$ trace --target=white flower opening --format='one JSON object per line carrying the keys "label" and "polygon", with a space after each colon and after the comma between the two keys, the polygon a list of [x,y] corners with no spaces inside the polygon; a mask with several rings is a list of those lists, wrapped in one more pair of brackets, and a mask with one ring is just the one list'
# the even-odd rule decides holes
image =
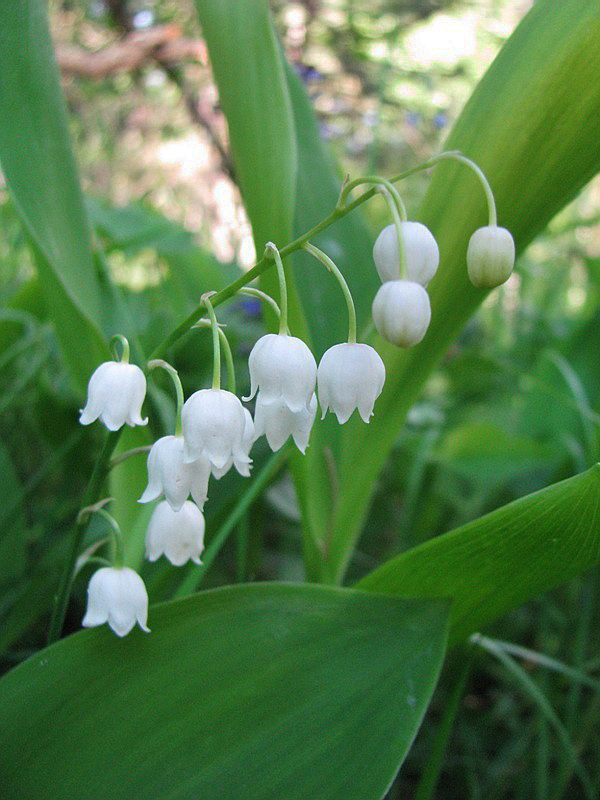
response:
{"label": "white flower opening", "polygon": [[[249,411],[243,407],[244,417],[244,430],[242,438],[242,450],[248,458],[247,463],[242,462],[238,459],[236,466],[237,471],[244,477],[250,477],[251,461],[249,454],[250,450],[255,440],[255,432],[253,419]],[[234,460],[231,456],[223,467],[219,468],[212,466],[212,474],[217,480],[225,475],[234,464]]]}
{"label": "white flower opening", "polygon": [[321,406],[323,419],[328,410],[334,412],[340,424],[345,423],[356,408],[366,424],[373,412],[374,403],[381,393],[385,380],[385,367],[382,360],[376,351],[368,345],[359,343],[341,343],[329,348],[324,354],[319,364],[317,377],[319,402]]}
{"label": "white flower opening", "polygon": [[239,399],[233,393],[220,389],[204,389],[196,392],[185,402],[182,412],[182,423],[184,443],[184,463],[191,463],[203,457],[218,471],[222,471],[226,465],[232,463],[241,474],[247,473],[251,460],[245,447],[244,436],[248,424],[246,415]]}
{"label": "white flower opening", "polygon": [[149,522],[146,535],[146,556],[149,561],[153,562],[163,555],[175,566],[181,566],[189,560],[201,565],[200,556],[204,548],[205,519],[201,511],[193,502],[186,501],[178,511],[174,511],[167,501],[162,501],[155,509]]}
{"label": "white flower opening", "polygon": [[103,567],[92,576],[89,584],[87,610],[82,622],[83,627],[94,627],[107,623],[120,638],[127,635],[137,622],[144,632],[150,632],[147,626],[148,596],[143,580],[134,570],[126,567]]}
{"label": "white flower opening", "polygon": [[298,411],[292,411],[282,398],[266,403],[262,397],[260,391],[257,398],[254,422],[255,432],[255,439],[264,434],[270,447],[274,451],[279,450],[288,438],[291,435],[300,452],[304,454],[308,445],[311,430],[315,419],[317,407],[317,399],[314,392],[310,400],[308,408],[302,408]]}
{"label": "white flower opening", "polygon": [[258,339],[249,356],[249,368],[251,383],[251,393],[244,400],[251,400],[258,391],[263,404],[282,400],[293,414],[309,408],[316,383],[317,366],[313,355],[307,345],[300,338],[279,334],[268,334]]}
{"label": "white flower opening", "polygon": [[379,289],[374,300],[372,308],[373,321],[378,332],[385,339],[399,347],[408,347],[418,344],[424,337],[431,319],[431,310],[429,298],[426,290],[418,283],[411,281],[400,280],[386,282]]}
{"label": "white flower opening", "polygon": [[146,377],[138,366],[126,363],[111,361],[102,364],[95,370],[90,379],[88,385],[86,407],[80,411],[80,424],[89,425],[99,418],[110,431],[118,431],[125,423],[131,427],[138,425],[142,426],[147,424],[148,420],[141,417],[141,409],[146,393]]}
{"label": "white flower opening", "polygon": [[[439,249],[436,241],[429,229],[421,223],[412,221],[404,221],[399,224],[403,239],[406,262],[406,279],[426,286],[436,273],[439,263]],[[381,282],[401,280],[397,231],[395,223],[384,228],[378,236],[373,248],[373,257]]]}
{"label": "white flower opening", "polygon": [[184,463],[184,441],[183,436],[164,436],[154,443],[149,453],[147,462],[148,478],[148,485],[138,502],[145,503],[155,500],[164,495],[173,511],[179,511],[190,494],[197,505],[202,508],[207,496],[211,465],[208,459],[202,456],[194,462]]}

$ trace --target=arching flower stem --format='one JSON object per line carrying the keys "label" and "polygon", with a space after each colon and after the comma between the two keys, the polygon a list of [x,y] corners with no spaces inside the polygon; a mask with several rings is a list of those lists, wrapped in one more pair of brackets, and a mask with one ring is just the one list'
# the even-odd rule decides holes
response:
{"label": "arching flower stem", "polygon": [[[346,203],[341,207],[338,203],[331,213],[310,229],[282,248],[279,252],[282,259],[301,249],[304,243],[314,238],[320,233],[370,199],[377,193],[379,187],[373,186],[354,200]],[[272,257],[265,253],[254,266],[226,287],[212,296],[212,303],[213,309],[228,300],[271,267],[273,263]],[[182,337],[187,334],[190,329],[205,313],[205,307],[203,302],[157,346],[151,357],[156,358],[163,354]],[[459,151],[447,151],[393,177],[389,180],[389,184],[394,184],[422,171],[433,167],[442,159],[461,155]]]}
{"label": "arching flower stem", "polygon": [[[73,538],[67,560],[65,564],[57,592],[48,633],[48,644],[51,644],[59,639],[61,634],[67,607],[75,566],[86,528],[86,521],[78,518],[75,526]],[[111,456],[120,438],[123,429],[109,433],[95,466],[83,499],[84,506],[90,504],[99,494],[108,473]]]}
{"label": "arching flower stem", "polygon": [[155,359],[148,362],[148,370],[152,370],[158,368],[164,369],[170,376],[174,385],[176,393],[176,417],[175,436],[182,436],[181,413],[184,402],[184,394],[182,385],[177,370],[165,361],[160,359]]}
{"label": "arching flower stem", "polygon": [[124,566],[124,550],[122,533],[118,524],[112,515],[107,512],[104,506],[113,500],[113,498],[105,498],[97,503],[83,508],[78,515],[78,523],[86,526],[91,515],[96,513],[103,517],[109,524],[111,530],[113,546],[113,555],[112,564],[118,568]]}
{"label": "arching flower stem", "polygon": [[334,276],[338,282],[343,293],[347,305],[348,315],[348,343],[356,343],[356,311],[351,293],[347,283],[342,273],[330,257],[318,248],[309,242],[303,244],[303,249],[312,255],[322,263]]}
{"label": "arching flower stem", "polygon": [[[120,334],[115,334],[110,341],[110,349],[115,361],[119,361],[122,363],[129,364],[130,346],[127,338]],[[120,360],[118,357],[116,346],[117,342],[121,344],[122,350]]]}
{"label": "arching flower stem", "polygon": [[212,389],[220,389],[220,373],[221,369],[220,346],[219,329],[214,310],[210,298],[215,293],[209,292],[202,296],[202,303],[206,308],[210,319],[212,330],[213,352],[213,370]]}
{"label": "arching flower stem", "polygon": [[[218,333],[222,349],[224,353],[228,374],[228,388],[231,393],[236,394],[236,387],[235,372],[232,353],[230,345],[225,333],[221,327],[217,324]],[[212,324],[210,320],[198,320],[200,321],[193,326],[196,328],[205,328],[212,327]]]}
{"label": "arching flower stem", "polygon": [[267,303],[275,313],[279,321],[281,314],[279,306],[275,300],[270,295],[255,287],[245,287],[240,289],[238,293],[241,294],[256,297]]}
{"label": "arching flower stem", "polygon": [[475,173],[481,184],[485,194],[488,208],[488,225],[497,227],[497,214],[495,200],[489,183],[485,175],[478,165],[470,159],[457,152],[451,152],[443,153],[436,157],[436,163],[442,160],[455,160],[466,165]]}
{"label": "arching flower stem", "polygon": [[276,265],[279,283],[280,301],[279,335],[288,335],[289,333],[287,322],[288,314],[287,287],[284,268],[280,252],[274,243],[268,242],[265,248],[265,255],[273,259]]}

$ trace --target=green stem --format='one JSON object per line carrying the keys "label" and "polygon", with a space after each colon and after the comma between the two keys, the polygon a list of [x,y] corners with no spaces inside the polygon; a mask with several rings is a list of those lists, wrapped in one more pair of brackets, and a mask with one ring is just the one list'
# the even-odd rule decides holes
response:
{"label": "green stem", "polygon": [[431,800],[434,796],[444,762],[444,757],[452,732],[453,726],[471,669],[473,658],[473,652],[471,647],[469,650],[460,654],[462,660],[459,666],[453,688],[447,701],[444,706],[442,717],[437,726],[432,749],[428,756],[426,764],[419,781],[413,800]]}
{"label": "green stem", "polygon": [[117,359],[117,354],[115,346],[118,341],[122,346],[122,352],[120,362],[127,364],[129,363],[130,349],[129,343],[126,337],[120,334],[115,334],[110,341],[110,349],[116,362]]}
{"label": "green stem", "polygon": [[396,231],[398,251],[399,275],[400,279],[406,279],[407,275],[406,250],[404,242],[404,238],[402,228],[402,223],[406,221],[406,212],[404,212],[404,217],[402,217],[398,206],[386,188],[378,189],[384,197],[387,203],[391,213]]}
{"label": "green stem", "polygon": [[[86,521],[78,520],[75,526],[73,539],[67,560],[65,564],[56,596],[48,634],[48,645],[60,638],[68,604],[74,569],[85,531],[86,527]],[[123,429],[108,434],[104,446],[96,464],[83,498],[83,507],[90,505],[98,495],[107,475],[111,456],[117,444]]]}
{"label": "green stem", "polygon": [[127,460],[131,457],[142,454],[147,454],[151,448],[151,445],[145,445],[136,447],[122,453],[111,460],[108,469],[111,470],[116,466],[121,463]]}
{"label": "green stem", "polygon": [[202,557],[203,570],[199,573],[196,569],[189,573],[173,595],[173,599],[186,596],[193,592],[199,587],[223,546],[231,533],[256,499],[275,476],[288,457],[289,449],[286,447],[272,455],[260,472],[252,481],[240,499],[214,536]]}
{"label": "green stem", "polygon": [[271,250],[271,256],[274,260],[277,268],[280,294],[280,307],[279,330],[279,335],[286,335],[289,333],[287,324],[288,314],[287,289],[285,274],[282,259],[280,252],[274,243],[268,242],[265,248],[265,256]]}
{"label": "green stem", "polygon": [[[366,191],[353,201],[346,204],[342,207],[337,206],[327,217],[280,250],[280,257],[284,258],[301,249],[304,244],[315,237],[320,233],[370,199],[377,193],[377,186]],[[234,296],[241,290],[272,266],[273,260],[264,254],[253,267],[211,298],[213,308],[217,307]],[[163,354],[188,332],[193,325],[205,314],[205,304],[201,304],[159,344],[152,354],[151,358],[157,358]],[[389,183],[397,183],[421,171],[435,166],[441,158],[445,158],[459,151],[450,151],[431,158],[422,164],[405,171],[391,179]]]}
{"label": "green stem", "polygon": [[213,351],[213,370],[212,389],[220,389],[220,377],[221,367],[220,348],[219,329],[213,306],[208,294],[202,297],[203,303],[207,310],[210,320],[212,329]]}
{"label": "green stem", "polygon": [[403,202],[396,188],[390,180],[377,176],[367,176],[348,181],[343,188],[338,201],[338,208],[344,208],[350,192],[355,188],[361,185],[369,184],[374,186],[381,191],[383,189],[388,192],[390,196],[393,200],[403,221],[407,221],[407,213]]}
{"label": "green stem", "polygon": [[182,436],[182,428],[181,415],[184,402],[184,394],[182,385],[177,371],[172,365],[161,359],[155,359],[149,361],[147,365],[149,371],[158,368],[164,369],[170,376],[174,385],[176,393],[176,417],[175,436]]}
{"label": "green stem", "polygon": [[124,563],[124,549],[122,533],[118,524],[114,518],[103,508],[97,508],[95,512],[103,517],[110,525],[112,535],[114,550],[113,558],[114,566],[118,568],[122,568]]}
{"label": "green stem", "polygon": [[[230,345],[225,333],[220,326],[217,326],[222,349],[224,350],[226,363],[228,372],[228,381],[229,391],[234,394],[236,393],[236,385],[234,363]],[[201,320],[193,326],[196,328],[212,327],[210,320]]]}
{"label": "green stem", "polygon": [[231,348],[228,340],[224,331],[219,326],[218,331],[223,351],[225,355],[225,359],[228,373],[228,383],[229,391],[234,394],[236,393],[236,384],[234,364]]}
{"label": "green stem", "polygon": [[303,245],[303,249],[312,255],[324,265],[336,278],[344,295],[347,307],[349,323],[348,343],[356,343],[356,330],[357,328],[355,307],[351,293],[347,283],[342,273],[329,256],[312,244],[308,242]]}
{"label": "green stem", "polygon": [[443,153],[435,158],[436,162],[445,159],[450,159],[458,161],[468,166],[474,171],[480,182],[485,193],[488,209],[489,226],[497,226],[497,214],[495,200],[489,183],[485,175],[478,165],[470,159],[457,152],[453,151],[447,153]]}
{"label": "green stem", "polygon": [[279,306],[276,302],[270,295],[255,287],[245,287],[239,290],[240,294],[256,297],[269,304],[279,320],[281,316],[281,312]]}

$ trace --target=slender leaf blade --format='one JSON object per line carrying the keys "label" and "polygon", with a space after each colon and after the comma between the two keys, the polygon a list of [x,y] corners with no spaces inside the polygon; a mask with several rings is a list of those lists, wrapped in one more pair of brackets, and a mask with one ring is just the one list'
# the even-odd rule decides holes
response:
{"label": "slender leaf blade", "polygon": [[84,386],[91,369],[107,356],[107,350],[101,336],[101,288],[93,262],[90,233],[69,138],[67,119],[48,27],[46,4],[40,0],[4,3],[0,36],[0,159],[7,183],[20,217],[34,244],[36,259],[46,296],[68,364],[80,387]]}

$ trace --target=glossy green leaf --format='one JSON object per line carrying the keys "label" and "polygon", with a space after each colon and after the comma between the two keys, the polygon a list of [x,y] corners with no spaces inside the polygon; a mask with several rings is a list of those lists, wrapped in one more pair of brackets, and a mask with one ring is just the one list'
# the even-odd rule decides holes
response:
{"label": "glossy green leaf", "polygon": [[600,464],[586,472],[516,501],[466,525],[406,552],[371,573],[358,584],[359,588],[414,597],[445,597],[452,598],[450,640],[455,642],[482,628],[506,612],[600,563]]}
{"label": "glossy green leaf", "polygon": [[284,797],[288,800],[378,800],[382,798],[415,735],[436,682],[444,652],[448,606],[438,601],[403,600],[347,590],[305,586],[266,584],[216,590],[150,609],[150,636],[137,631],[121,641],[106,629],[79,633],[35,655],[0,681],[0,766],[5,800],[138,798],[231,800],[234,796],[249,800]]}
{"label": "glossy green leaf", "polygon": [[[538,0],[510,38],[469,100],[446,144],[446,149],[458,149],[478,163],[489,179],[497,201],[499,224],[512,231],[519,252],[600,168],[600,144],[597,121],[600,116],[600,47],[600,5],[582,0]],[[438,273],[431,283],[432,321],[423,343],[405,352],[379,342],[378,347],[386,360],[387,383],[368,428],[352,420],[347,427],[345,453],[340,469],[340,490],[329,558],[332,573],[339,577],[343,572],[367,510],[375,478],[384,462],[411,405],[419,395],[426,379],[486,294],[469,283],[465,263],[467,245],[472,232],[487,221],[483,192],[469,169],[451,163],[437,166],[419,217],[432,230],[440,246],[441,262]]]}
{"label": "glossy green leaf", "polygon": [[91,369],[108,355],[101,333],[101,287],[93,262],[89,229],[70,145],[66,115],[48,27],[46,4],[43,0],[12,0],[3,4],[0,35],[0,160],[7,184],[21,219],[33,242],[46,300],[52,316],[68,367],[81,388],[86,384]]}

